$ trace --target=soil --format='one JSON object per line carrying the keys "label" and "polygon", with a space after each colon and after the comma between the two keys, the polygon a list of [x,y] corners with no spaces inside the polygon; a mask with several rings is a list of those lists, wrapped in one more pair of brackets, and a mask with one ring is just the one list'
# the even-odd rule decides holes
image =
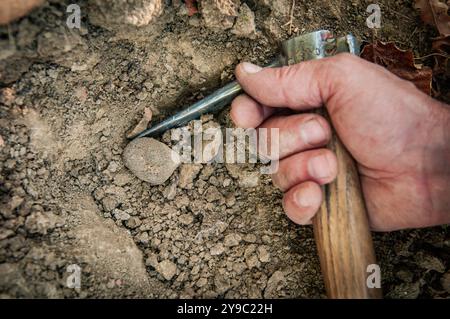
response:
{"label": "soil", "polygon": [[[252,165],[198,164],[180,166],[163,185],[152,185],[137,178],[123,165],[122,154],[128,143],[125,135],[142,117],[145,108],[150,108],[156,121],[202,97],[233,78],[233,68],[240,61],[251,61],[262,65],[275,55],[278,42],[289,37],[289,18],[292,1],[247,0],[242,10],[256,23],[248,25],[243,17],[234,29],[235,18],[225,17],[205,5],[219,19],[199,14],[189,17],[186,7],[179,1],[163,4],[163,12],[133,25],[110,20],[90,7],[94,1],[78,1],[82,12],[81,29],[68,29],[66,8],[72,1],[52,0],[28,16],[0,29],[0,213],[0,297],[88,298],[95,297],[201,298],[211,297],[228,298],[321,298],[325,295],[312,229],[295,225],[286,218],[281,207],[281,193],[275,189],[267,176],[257,174],[259,167]],[[450,298],[450,234],[448,226],[374,235],[375,248],[381,269],[384,295],[389,298]],[[396,41],[400,47],[413,49],[417,57],[429,54],[432,31],[422,24],[410,1],[379,1],[382,11],[382,28],[375,34],[365,25],[366,8],[372,1],[350,0],[296,0],[291,31],[295,35],[324,27],[342,35],[349,31],[369,42],[375,37],[385,41]],[[73,289],[66,285],[72,273],[67,268],[75,263],[81,270],[81,287]],[[214,116],[215,121],[226,127],[231,125],[227,109]]]}

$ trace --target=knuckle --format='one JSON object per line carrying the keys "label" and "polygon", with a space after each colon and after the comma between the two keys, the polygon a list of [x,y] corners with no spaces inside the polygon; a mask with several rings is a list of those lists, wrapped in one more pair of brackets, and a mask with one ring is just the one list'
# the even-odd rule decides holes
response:
{"label": "knuckle", "polygon": [[350,53],[344,52],[345,53],[340,53],[335,56],[335,59],[341,63],[347,65],[347,66],[352,65],[355,63],[357,63],[358,59],[355,55]]}
{"label": "knuckle", "polygon": [[314,115],[314,118],[319,124],[322,128],[326,138],[326,142],[327,141],[331,138],[331,127],[329,123],[323,116],[319,115]]}
{"label": "knuckle", "polygon": [[279,89],[280,99],[287,107],[291,107],[295,106],[296,102],[292,90],[292,83],[296,83],[298,81],[297,77],[298,73],[298,65],[294,65],[290,66],[286,66],[276,69],[275,74],[276,83],[279,83],[280,85]]}

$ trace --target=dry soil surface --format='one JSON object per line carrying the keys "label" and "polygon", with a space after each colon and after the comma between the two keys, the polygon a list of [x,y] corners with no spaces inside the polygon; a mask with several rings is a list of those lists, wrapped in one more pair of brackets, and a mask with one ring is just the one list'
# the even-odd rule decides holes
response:
{"label": "dry soil surface", "polygon": [[[156,1],[134,1],[142,10],[122,10],[127,1],[116,1],[110,7],[100,0],[78,1],[82,12],[81,29],[69,29],[66,25],[66,6],[74,1],[51,0],[27,17],[0,29],[0,285],[0,297],[145,297],[156,298],[324,297],[325,293],[311,227],[297,227],[285,217],[281,205],[281,195],[255,165],[182,164],[163,185],[153,185],[137,178],[123,165],[122,154],[127,144],[126,134],[141,118],[145,107],[151,108],[154,122],[196,100],[232,79],[234,65],[244,60],[264,65],[276,52],[278,42],[294,35],[325,27],[341,34],[350,31],[369,42],[373,37],[397,42],[402,48],[412,48],[418,57],[429,53],[431,31],[422,25],[411,1],[381,1],[382,27],[375,35],[365,24],[369,1],[297,0],[289,23],[292,0],[261,0],[235,1],[235,12],[222,13],[214,1],[201,1],[202,13],[189,17],[183,2],[174,1],[159,8],[145,5]],[[382,282],[385,296],[393,298],[448,298],[450,294],[450,236],[447,226],[374,235],[376,252],[382,271]],[[81,270],[81,289],[67,288],[68,265],[77,264]],[[231,125],[227,110],[203,120],[227,127]]]}

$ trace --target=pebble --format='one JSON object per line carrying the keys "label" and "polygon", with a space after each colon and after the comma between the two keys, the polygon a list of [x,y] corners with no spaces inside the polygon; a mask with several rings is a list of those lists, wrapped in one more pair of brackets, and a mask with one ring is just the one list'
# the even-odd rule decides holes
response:
{"label": "pebble", "polygon": [[187,213],[188,214],[184,214],[179,217],[179,221],[183,224],[185,225],[189,225],[193,223],[194,218],[191,214]]}
{"label": "pebble", "polygon": [[131,182],[131,175],[128,173],[122,172],[124,173],[117,173],[114,177],[114,184],[118,186],[123,186]]}
{"label": "pebble", "polygon": [[192,188],[192,183],[202,168],[202,164],[183,164],[180,169],[179,182],[179,187],[184,189],[191,188]]}
{"label": "pebble", "polygon": [[157,255],[155,254],[150,254],[146,260],[145,263],[146,266],[150,266],[156,269],[157,268],[159,263],[158,262]]}
{"label": "pebble", "polygon": [[202,278],[204,277],[200,278],[196,283],[196,286],[200,288],[205,286],[208,283],[207,278]]}
{"label": "pebble", "polygon": [[25,222],[25,227],[29,233],[33,234],[37,233],[38,234],[45,235],[50,230],[56,227],[58,223],[57,216],[51,213],[47,212],[45,214],[41,212],[35,212],[28,216]]}
{"label": "pebble", "polygon": [[239,185],[244,188],[250,188],[258,186],[259,182],[259,173],[257,172],[244,172],[240,177],[239,181]]}
{"label": "pebble", "polygon": [[265,246],[259,246],[257,249],[257,254],[259,259],[262,263],[266,263],[270,261],[270,254],[267,250]]}
{"label": "pebble", "polygon": [[[149,108],[144,108],[144,112],[142,118],[134,128],[128,132],[126,136],[127,138],[131,138],[140,133],[146,129],[147,129],[148,125],[152,118],[153,113],[151,109]],[[146,97],[145,95],[144,100]],[[142,93],[143,92],[139,93],[142,94]]]}
{"label": "pebble", "polygon": [[162,260],[164,261],[160,262],[156,268],[157,271],[167,280],[171,280],[176,273],[177,271],[177,267],[174,263],[169,260]]}
{"label": "pebble", "polygon": [[219,274],[215,276],[214,280],[214,284],[216,288],[216,292],[219,294],[223,294],[231,288],[231,286],[228,278],[222,275]]}
{"label": "pebble", "polygon": [[147,232],[142,232],[137,236],[136,235],[136,239],[139,240],[137,241],[145,245],[149,243],[149,237]]}
{"label": "pebble", "polygon": [[126,167],[137,177],[142,180],[154,185],[162,184],[169,178],[180,163],[179,155],[166,145],[152,138],[139,138],[130,142],[125,149],[123,153],[123,160]]}
{"label": "pebble", "polygon": [[137,217],[130,217],[125,223],[126,226],[131,229],[134,229],[138,227],[142,224],[141,220]]}
{"label": "pebble", "polygon": [[114,217],[118,220],[125,221],[126,221],[131,218],[130,214],[129,214],[122,210],[118,209],[114,209],[113,212]]}
{"label": "pebble", "polygon": [[239,37],[244,37],[253,39],[255,38],[256,32],[255,15],[252,10],[245,3],[240,6],[239,10],[239,14],[231,32]]}
{"label": "pebble", "polygon": [[243,240],[249,243],[255,243],[257,239],[256,235],[252,234],[245,234]]}
{"label": "pebble", "polygon": [[276,296],[276,292],[278,288],[281,283],[285,282],[285,277],[282,271],[275,271],[269,279],[267,283],[264,295],[265,298],[272,298]]}
{"label": "pebble", "polygon": [[239,244],[242,239],[240,235],[238,234],[230,234],[226,236],[225,235],[224,244],[225,246],[230,247],[236,246],[239,245]]}
{"label": "pebble", "polygon": [[102,205],[105,211],[109,212],[113,210],[119,205],[119,201],[113,196],[108,196],[102,199]]}
{"label": "pebble", "polygon": [[174,199],[176,195],[177,185],[176,183],[173,183],[171,184],[165,188],[163,193],[164,197],[168,200],[172,200]]}
{"label": "pebble", "polygon": [[250,269],[261,266],[260,265],[260,262],[255,254],[253,254],[246,258],[246,261],[245,259],[248,268]]}
{"label": "pebble", "polygon": [[217,256],[222,254],[225,250],[223,244],[219,243],[215,245],[210,249],[210,254],[213,256]]}

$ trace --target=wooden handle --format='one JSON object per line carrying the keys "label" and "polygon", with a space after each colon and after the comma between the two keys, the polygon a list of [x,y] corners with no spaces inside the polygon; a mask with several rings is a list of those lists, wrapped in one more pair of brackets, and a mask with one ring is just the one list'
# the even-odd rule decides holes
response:
{"label": "wooden handle", "polygon": [[313,220],[314,234],[328,298],[382,298],[381,289],[369,288],[366,282],[368,277],[367,266],[376,263],[371,235],[368,223],[366,209],[361,190],[358,173],[354,162],[351,156],[338,138],[335,133],[329,146],[336,153],[338,164],[338,176],[333,183],[324,186],[324,200],[318,213]]}

